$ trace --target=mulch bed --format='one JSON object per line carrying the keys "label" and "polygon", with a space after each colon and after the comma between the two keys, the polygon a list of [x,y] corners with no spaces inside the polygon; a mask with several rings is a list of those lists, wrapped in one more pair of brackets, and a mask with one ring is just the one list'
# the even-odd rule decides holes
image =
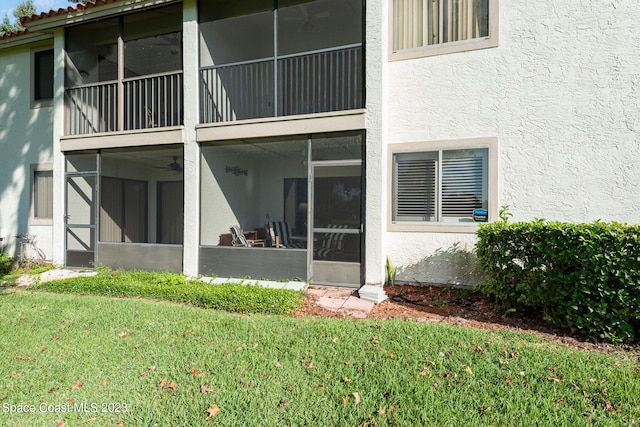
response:
{"label": "mulch bed", "polygon": [[[387,319],[396,318],[424,322],[443,322],[470,327],[492,330],[519,330],[532,333],[547,340],[583,350],[596,350],[614,353],[622,348],[640,353],[640,345],[619,346],[604,342],[595,341],[575,331],[553,328],[542,319],[541,313],[511,314],[505,316],[504,311],[496,302],[478,292],[434,286],[396,285],[384,287],[388,300],[375,306],[368,318]],[[307,295],[304,305],[295,315],[300,316],[342,317],[342,315],[324,309],[315,304],[315,296]]]}

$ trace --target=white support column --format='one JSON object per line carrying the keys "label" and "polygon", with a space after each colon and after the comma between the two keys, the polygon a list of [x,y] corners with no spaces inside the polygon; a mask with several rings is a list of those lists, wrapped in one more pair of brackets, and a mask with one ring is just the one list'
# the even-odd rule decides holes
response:
{"label": "white support column", "polygon": [[124,87],[123,80],[125,75],[124,68],[124,42],[123,38],[124,28],[123,19],[121,16],[118,20],[117,54],[118,59],[117,84],[117,130],[121,131],[125,129],[124,123],[125,117],[124,110],[125,102]]}
{"label": "white support column", "polygon": [[198,253],[200,238],[200,149],[196,141],[196,126],[199,121],[199,61],[198,54],[199,50],[198,19],[197,0],[183,0],[183,40],[184,112],[184,239],[183,271],[186,275],[198,275]]}
{"label": "white support column", "polygon": [[386,183],[386,151],[384,147],[383,116],[383,85],[386,43],[386,31],[383,22],[385,18],[385,2],[367,2],[366,7],[365,31],[366,37],[366,95],[366,201],[365,278],[366,287],[362,289],[371,301],[379,302],[385,298],[382,286],[385,280],[385,247],[387,188]]}
{"label": "white support column", "polygon": [[65,169],[64,160],[64,156],[60,147],[60,137],[64,135],[64,121],[65,117],[64,94],[64,69],[65,59],[64,28],[57,28],[54,32],[54,88],[53,111],[53,138],[52,142],[53,148],[53,217],[52,260],[55,265],[64,265],[65,238],[65,192],[64,173]]}

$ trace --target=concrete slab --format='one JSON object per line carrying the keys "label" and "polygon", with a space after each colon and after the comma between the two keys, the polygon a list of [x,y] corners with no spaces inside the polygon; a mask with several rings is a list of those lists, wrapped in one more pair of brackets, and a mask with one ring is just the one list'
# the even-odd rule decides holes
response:
{"label": "concrete slab", "polygon": [[334,289],[329,289],[326,295],[332,298],[339,298],[346,299],[354,295],[355,291],[354,290]]}
{"label": "concrete slab", "polygon": [[76,277],[91,276],[97,275],[97,271],[83,271],[67,269],[56,269],[52,270],[49,270],[40,274],[39,281],[43,283],[50,281]]}
{"label": "concrete slab", "polygon": [[284,289],[298,291],[304,291],[308,285],[306,282],[295,281],[283,282],[249,279],[227,278],[219,278],[204,277],[199,280],[215,285],[231,283],[236,284],[259,286],[265,288],[280,289]]}
{"label": "concrete slab", "polygon": [[372,302],[363,300],[359,298],[352,296],[346,300],[342,308],[348,310],[362,311],[367,314],[371,312],[375,304]]}
{"label": "concrete slab", "polygon": [[244,285],[249,285],[272,289],[283,289],[286,283],[282,282],[268,281],[256,281],[253,280],[249,281],[243,282]]}
{"label": "concrete slab", "polygon": [[382,286],[364,285],[358,291],[359,298],[369,301],[373,302],[377,304],[382,302],[386,300],[387,298],[386,294]]}
{"label": "concrete slab", "polygon": [[368,315],[368,313],[362,311],[356,310],[346,310],[348,309],[341,308],[336,312],[353,318],[360,319],[366,319]]}
{"label": "concrete slab", "polygon": [[325,296],[320,298],[317,303],[321,307],[331,311],[336,311],[340,308],[342,307],[345,302],[345,299],[335,298],[333,298]]}
{"label": "concrete slab", "polygon": [[282,289],[297,291],[304,291],[308,286],[309,285],[305,282],[295,281],[291,281],[287,282],[283,282],[283,285]]}
{"label": "concrete slab", "polygon": [[307,294],[318,297],[319,298],[326,295],[328,291],[327,289],[313,288],[308,288],[307,290]]}

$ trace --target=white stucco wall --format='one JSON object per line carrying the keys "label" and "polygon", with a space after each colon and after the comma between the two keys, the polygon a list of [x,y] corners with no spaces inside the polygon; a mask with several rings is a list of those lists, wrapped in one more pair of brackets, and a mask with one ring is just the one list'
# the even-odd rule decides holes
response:
{"label": "white stucco wall", "polygon": [[[384,144],[478,137],[497,137],[499,146],[498,206],[508,205],[515,221],[537,218],[575,222],[601,220],[640,223],[640,33],[636,30],[640,17],[640,3],[622,0],[577,2],[573,0],[538,2],[513,0],[500,2],[499,25],[499,47],[388,63],[385,71]],[[472,267],[452,270],[443,254],[456,252],[462,247],[472,248],[475,236],[438,233],[387,233],[384,241],[387,255],[399,269],[398,280],[429,282],[474,284]]]}
{"label": "white stucco wall", "polygon": [[388,18],[386,14],[387,9],[384,1],[371,1],[366,3],[366,26],[365,30],[366,60],[365,64],[366,76],[366,121],[365,180],[366,184],[365,191],[366,210],[365,215],[365,264],[364,268],[365,284],[370,285],[383,285],[385,278],[384,266],[385,262],[385,244],[384,240],[386,227],[386,152],[384,144],[384,116],[387,93],[383,89],[386,84],[386,56],[387,36],[386,27]]}
{"label": "white stucco wall", "polygon": [[52,107],[30,109],[31,101],[31,48],[47,46],[41,43],[0,50],[0,231],[6,239],[0,243],[0,247],[5,243],[10,254],[14,254],[16,240],[14,236],[27,232],[36,236],[37,244],[46,254],[48,258],[52,259],[52,226],[35,226],[30,223],[31,191],[30,165],[35,164],[52,163]]}
{"label": "white stucco wall", "polygon": [[[184,147],[183,157],[184,163],[184,171],[183,176],[185,189],[184,196],[184,232],[183,255],[183,268],[185,275],[198,275],[198,255],[200,224],[200,188],[199,184],[200,168],[200,150],[196,140],[195,126],[199,121],[199,113],[197,108],[185,108],[184,115],[183,137]],[[198,102],[199,94],[197,8],[197,0],[184,0],[183,5],[183,67],[184,81],[183,90],[185,106],[194,106]]]}

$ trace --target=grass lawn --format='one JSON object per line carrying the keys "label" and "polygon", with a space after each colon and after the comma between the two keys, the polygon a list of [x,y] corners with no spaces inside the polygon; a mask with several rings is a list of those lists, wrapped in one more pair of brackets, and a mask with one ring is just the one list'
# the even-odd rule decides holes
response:
{"label": "grass lawn", "polygon": [[[298,318],[270,315],[241,315],[152,300],[69,295],[0,288],[0,424],[15,426],[52,425],[62,419],[66,426],[87,425],[165,426],[194,425],[253,426],[307,425],[311,426],[516,425],[632,425],[640,422],[640,377],[637,355],[622,352],[615,355],[582,352],[545,342],[531,335],[501,331],[491,332],[447,325],[396,321],[359,321],[319,318]],[[10,413],[10,409],[30,411],[33,405],[33,413]]]}

